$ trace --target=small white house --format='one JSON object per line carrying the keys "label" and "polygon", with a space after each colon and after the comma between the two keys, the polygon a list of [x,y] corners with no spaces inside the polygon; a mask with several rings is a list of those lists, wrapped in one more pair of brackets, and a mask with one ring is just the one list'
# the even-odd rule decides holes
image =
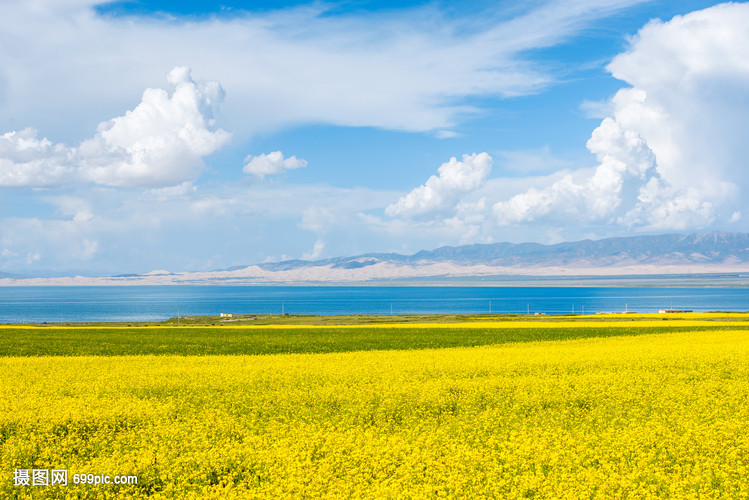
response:
{"label": "small white house", "polygon": [[231,313],[220,313],[220,317],[223,318],[229,318],[233,317],[233,314]]}

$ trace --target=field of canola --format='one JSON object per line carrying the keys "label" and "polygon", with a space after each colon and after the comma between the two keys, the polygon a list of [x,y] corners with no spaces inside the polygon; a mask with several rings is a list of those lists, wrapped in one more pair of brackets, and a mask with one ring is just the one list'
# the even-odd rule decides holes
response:
{"label": "field of canola", "polygon": [[[749,329],[740,324],[707,330],[694,323],[691,330],[632,335],[431,349],[259,355],[7,356],[0,358],[0,498],[405,498],[478,497],[511,498],[748,498],[749,490]],[[138,476],[137,486],[13,486],[13,470],[18,469],[68,469],[68,474],[85,473]]]}

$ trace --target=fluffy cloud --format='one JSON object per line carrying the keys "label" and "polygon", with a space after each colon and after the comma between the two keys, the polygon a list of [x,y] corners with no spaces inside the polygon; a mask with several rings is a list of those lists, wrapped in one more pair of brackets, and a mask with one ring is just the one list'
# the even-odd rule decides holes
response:
{"label": "fluffy cloud", "polygon": [[262,179],[266,175],[279,174],[289,170],[306,167],[307,163],[305,160],[297,159],[295,155],[285,159],[282,151],[276,151],[267,154],[263,154],[256,156],[249,155],[245,160],[245,164],[243,168],[243,172],[252,174]]}
{"label": "fluffy cloud", "polygon": [[629,49],[615,58],[608,67],[614,76],[629,83],[632,87],[620,90],[606,107],[614,112],[593,133],[587,145],[600,164],[588,173],[579,170],[543,188],[531,188],[493,206],[500,225],[524,223],[545,219],[563,221],[567,218],[655,229],[696,229],[715,223],[724,224],[739,221],[740,215],[738,193],[749,188],[749,174],[745,167],[749,144],[744,135],[749,94],[749,4],[726,4],[674,18],[668,22],[654,21],[645,26],[631,41]]}
{"label": "fluffy cloud", "polygon": [[199,85],[191,79],[189,68],[176,66],[167,76],[167,81],[176,88],[171,96],[164,89],[147,89],[143,94],[141,103],[134,109],[121,116],[99,125],[96,137],[82,143],[76,152],[81,159],[84,178],[98,184],[117,186],[155,187],[176,185],[197,178],[204,166],[202,158],[220,149],[230,139],[230,134],[220,129],[215,131],[208,129],[214,125],[213,111],[223,97],[223,90],[215,81]]}
{"label": "fluffy cloud", "polygon": [[625,130],[613,119],[607,118],[593,133],[587,144],[588,149],[597,156],[600,163],[589,176],[581,180],[575,180],[571,174],[542,189],[532,188],[505,201],[496,203],[493,208],[500,225],[506,225],[537,220],[550,217],[561,221],[570,216],[576,216],[589,221],[603,220],[610,216],[622,205],[624,191],[631,200],[632,185],[639,185],[655,164],[654,156],[641,136],[631,131]]}
{"label": "fluffy cloud", "polygon": [[222,130],[210,131],[214,124],[213,111],[223,97],[223,90],[216,82],[197,83],[191,79],[189,68],[176,67],[167,76],[167,81],[176,88],[171,95],[163,89],[146,89],[139,105],[124,115],[100,124],[94,137],[84,141],[77,147],[69,147],[63,144],[54,144],[46,138],[38,139],[36,130],[30,129],[0,135],[0,186],[28,186],[39,187],[88,182],[102,185],[136,187],[157,187],[172,186],[196,179],[204,167],[202,158],[221,148],[230,139],[230,134]]}
{"label": "fluffy cloud", "polygon": [[492,158],[486,153],[468,155],[463,155],[461,162],[454,157],[439,167],[437,176],[431,176],[424,185],[417,187],[408,194],[386,208],[386,214],[392,217],[413,217],[438,213],[453,209],[462,196],[477,189],[484,183],[492,168]]}
{"label": "fluffy cloud", "polygon": [[27,186],[52,186],[65,182],[73,175],[75,170],[72,160],[73,152],[63,144],[53,144],[50,140],[37,138],[37,131],[30,127],[20,131],[9,132],[0,136],[0,186],[20,187]]}
{"label": "fluffy cloud", "polygon": [[632,41],[630,49],[613,60],[609,67],[614,76],[630,83],[634,87],[619,91],[612,101],[615,119],[622,127],[644,136],[657,159],[656,173],[641,187],[636,208],[622,217],[622,222],[656,228],[677,228],[700,227],[715,222],[724,224],[736,220],[735,211],[747,208],[739,198],[740,192],[749,188],[749,173],[746,168],[746,159],[749,155],[749,143],[745,137],[746,117],[749,99],[749,4],[725,4],[674,18],[666,23],[655,21],[644,27]]}
{"label": "fluffy cloud", "polygon": [[96,7],[106,3],[99,0],[36,0],[32,2],[0,2],[0,44],[14,49],[0,51],[0,127],[11,127],[4,117],[12,117],[73,142],[70,115],[91,126],[126,104],[125,97],[153,85],[153,75],[175,61],[189,61],[191,66],[220,80],[230,92],[226,109],[228,127],[243,135],[297,124],[322,123],[344,126],[370,126],[409,131],[440,131],[445,135],[472,107],[460,102],[467,96],[516,96],[536,92],[553,82],[556,76],[525,59],[528,50],[557,45],[586,28],[592,22],[645,0],[569,0],[525,3],[513,9],[486,8],[482,20],[448,17],[435,6],[378,13],[331,14],[325,10],[336,5],[318,1],[296,8],[204,18],[142,18],[97,15]]}

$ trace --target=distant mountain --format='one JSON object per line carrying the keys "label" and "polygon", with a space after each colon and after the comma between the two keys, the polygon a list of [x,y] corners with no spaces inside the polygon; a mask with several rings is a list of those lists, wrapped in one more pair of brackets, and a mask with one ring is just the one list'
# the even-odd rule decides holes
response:
{"label": "distant mountain", "polygon": [[536,243],[513,243],[479,244],[453,247],[447,246],[410,255],[391,253],[375,253],[313,261],[297,260],[234,267],[210,272],[181,272],[157,271],[140,275],[126,274],[108,277],[54,277],[21,279],[17,277],[0,276],[0,285],[121,285],[144,284],[258,284],[367,283],[432,279],[448,280],[503,279],[514,276],[537,277],[666,275],[704,275],[708,273],[738,273],[740,286],[744,286],[743,275],[749,272],[749,233],[710,232],[684,235],[674,234],[612,238],[545,245]]}
{"label": "distant mountain", "polygon": [[[478,244],[454,247],[444,246],[431,251],[424,250],[412,255],[403,255],[395,253],[376,253],[314,261],[294,260],[272,263],[257,264],[259,268],[269,271],[285,271],[307,267],[330,267],[334,269],[356,269],[384,262],[412,265],[449,262],[462,265],[484,265],[496,267],[558,267],[562,266],[583,267],[608,267],[642,265],[646,264],[680,266],[712,264],[736,264],[749,262],[749,233],[710,232],[685,235],[674,234],[610,238],[599,240],[586,240],[548,245],[536,243],[512,243]],[[233,270],[242,269],[236,266]]]}
{"label": "distant mountain", "polygon": [[712,263],[717,264],[749,262],[749,233],[710,232],[685,235],[669,234],[663,235],[609,238],[600,240],[587,240],[549,245],[531,243],[519,244],[504,243],[455,247],[442,247],[430,252],[425,250],[414,255],[413,259],[444,260],[466,263],[480,263],[505,266],[578,265],[610,266],[640,264],[657,264],[680,265]]}

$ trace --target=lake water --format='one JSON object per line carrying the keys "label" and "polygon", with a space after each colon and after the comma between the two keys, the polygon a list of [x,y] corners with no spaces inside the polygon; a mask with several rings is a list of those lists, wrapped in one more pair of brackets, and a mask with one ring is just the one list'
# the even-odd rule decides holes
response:
{"label": "lake water", "polygon": [[350,314],[427,314],[528,313],[541,312],[549,314],[612,312],[622,311],[655,312],[660,308],[669,307],[699,311],[726,310],[749,311],[749,288],[657,288],[557,287],[355,286],[124,286],[120,287],[0,287],[0,323],[103,321],[138,321],[163,320],[177,316],[216,315],[222,312],[238,314],[316,314],[327,315]]}

